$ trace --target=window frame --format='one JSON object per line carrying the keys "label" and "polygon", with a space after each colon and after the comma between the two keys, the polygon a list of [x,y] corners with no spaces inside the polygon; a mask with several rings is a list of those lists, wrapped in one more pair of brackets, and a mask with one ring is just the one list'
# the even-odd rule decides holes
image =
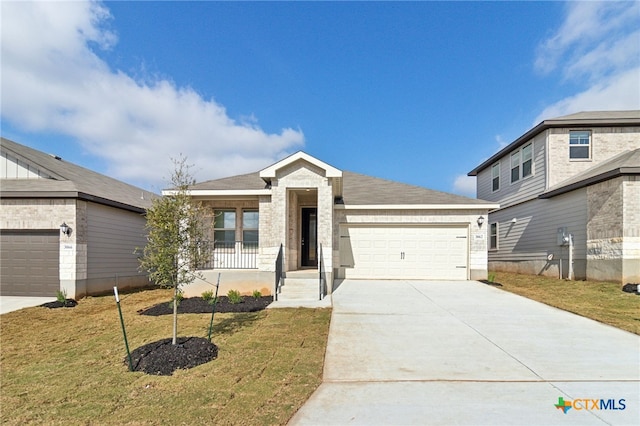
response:
{"label": "window frame", "polygon": [[[489,224],[489,245],[488,249],[491,251],[495,251],[499,250],[499,222],[493,222]],[[495,244],[493,243],[495,238]],[[494,228],[495,230],[495,235],[494,232]]]}
{"label": "window frame", "polygon": [[[521,146],[518,150],[514,151],[510,154],[510,184],[514,184],[531,177],[534,176],[535,169],[534,156],[534,142],[532,141]],[[531,148],[527,160],[524,159],[527,148]],[[526,163],[530,163],[528,166],[528,173],[524,176]],[[517,168],[517,178],[514,180],[514,172]],[[514,165],[514,157],[517,157],[518,163]]]}
{"label": "window frame", "polygon": [[[498,192],[500,189],[500,162],[496,162],[498,163],[493,164],[491,168],[491,184],[492,192]],[[497,175],[494,175],[494,170],[497,170]],[[496,180],[497,178],[497,189],[495,184]]]}
{"label": "window frame", "polygon": [[[236,237],[236,230],[238,221],[236,209],[218,209],[214,211],[214,248],[221,248],[232,249],[235,247]],[[234,227],[232,228],[226,226],[225,213],[232,213],[234,218]],[[231,230],[233,233],[233,241],[228,241],[226,237]],[[217,237],[217,233],[224,232],[225,238],[220,241]],[[218,223],[218,218],[221,214],[223,227],[217,227]]]}
{"label": "window frame", "polygon": [[[592,160],[592,130],[569,130],[569,161],[588,161]],[[572,157],[572,148],[584,148],[587,147],[587,157]],[[580,143],[581,138],[577,137],[577,143],[572,143],[574,135],[578,136],[580,134],[587,135],[587,144]]]}
{"label": "window frame", "polygon": [[[257,249],[259,246],[259,209],[252,208],[250,209],[242,209],[242,244],[243,248],[248,249]],[[251,227],[246,225],[245,218],[248,213],[255,213],[257,222],[255,227]],[[247,239],[244,232],[255,232],[256,237],[255,241],[250,241],[250,243],[247,243]]]}

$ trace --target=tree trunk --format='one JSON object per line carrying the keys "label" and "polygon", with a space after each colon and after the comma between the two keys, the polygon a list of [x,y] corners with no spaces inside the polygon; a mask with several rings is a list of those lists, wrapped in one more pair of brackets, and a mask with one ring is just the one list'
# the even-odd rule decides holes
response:
{"label": "tree trunk", "polygon": [[176,346],[177,340],[177,326],[178,294],[178,287],[176,284],[175,287],[173,302],[173,331],[172,344]]}

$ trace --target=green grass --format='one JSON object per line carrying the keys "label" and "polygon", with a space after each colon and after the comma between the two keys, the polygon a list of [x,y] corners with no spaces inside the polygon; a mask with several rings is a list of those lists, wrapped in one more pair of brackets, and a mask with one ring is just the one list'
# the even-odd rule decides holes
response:
{"label": "green grass", "polygon": [[500,272],[495,272],[495,282],[502,285],[501,289],[589,318],[640,335],[640,296],[622,291],[622,285],[608,282],[586,281],[571,281],[541,276],[519,274]]}
{"label": "green grass", "polygon": [[[76,308],[57,309],[31,308],[3,315],[0,319],[1,342],[0,361],[1,374],[0,421],[3,425],[34,424],[149,424],[197,424],[236,425],[285,424],[321,382],[331,309],[277,309],[245,314],[216,314],[212,340],[220,348],[217,360],[191,369],[178,371],[172,376],[154,376],[129,371],[124,361],[126,353],[117,310],[113,296],[84,298]],[[138,315],[135,311],[172,299],[168,290],[147,290],[122,296],[121,303],[131,349],[171,336],[171,316],[152,317]],[[210,314],[181,314],[178,321],[179,335],[207,337]]]}

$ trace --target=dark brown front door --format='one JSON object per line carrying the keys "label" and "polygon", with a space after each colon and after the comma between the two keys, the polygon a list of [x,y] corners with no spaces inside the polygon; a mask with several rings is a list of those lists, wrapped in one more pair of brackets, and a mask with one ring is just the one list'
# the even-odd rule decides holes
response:
{"label": "dark brown front door", "polygon": [[302,219],[301,242],[301,267],[317,267],[317,208],[302,208]]}

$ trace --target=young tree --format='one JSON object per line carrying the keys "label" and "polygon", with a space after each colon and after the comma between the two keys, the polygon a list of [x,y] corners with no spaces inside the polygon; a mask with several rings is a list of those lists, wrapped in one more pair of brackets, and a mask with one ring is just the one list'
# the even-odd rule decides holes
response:
{"label": "young tree", "polygon": [[203,243],[209,224],[203,207],[192,199],[188,191],[189,186],[195,183],[189,172],[190,166],[186,164],[186,158],[181,155],[179,159],[172,159],[174,167],[171,177],[172,188],[167,195],[153,200],[152,205],[147,211],[146,219],[147,243],[143,250],[140,260],[140,268],[148,272],[151,281],[163,287],[173,288],[173,334],[172,342],[175,346],[177,339],[177,308],[183,286],[191,283],[197,278],[202,278],[202,274],[195,268],[206,260],[209,253],[208,247]]}

